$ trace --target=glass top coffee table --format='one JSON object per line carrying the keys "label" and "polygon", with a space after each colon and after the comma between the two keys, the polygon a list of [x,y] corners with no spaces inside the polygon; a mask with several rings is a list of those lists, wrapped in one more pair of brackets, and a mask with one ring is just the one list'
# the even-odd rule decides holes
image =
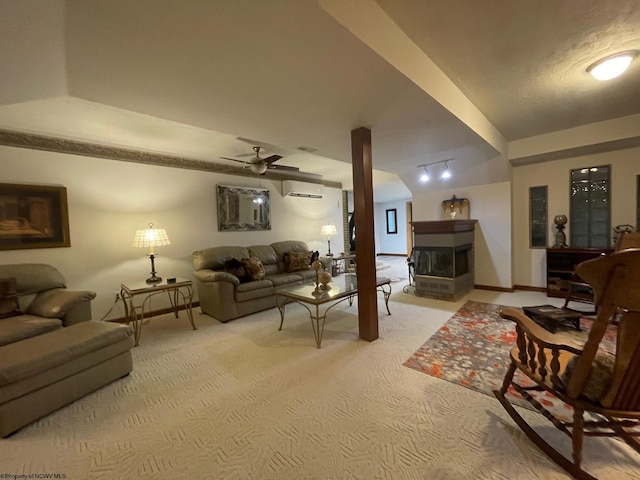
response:
{"label": "glass top coffee table", "polygon": [[[350,305],[357,294],[357,285],[356,274],[345,274],[334,278],[329,285],[330,289],[324,290],[314,284],[305,284],[286,287],[276,289],[276,304],[280,312],[281,318],[279,330],[282,330],[284,320],[286,304],[294,302],[299,304],[306,308],[309,313],[314,334],[317,348],[321,347],[324,326],[327,312],[332,308],[343,301],[348,300]],[[388,303],[391,292],[390,279],[385,277],[376,277],[376,288],[383,293],[385,305],[389,315],[391,314]],[[325,304],[331,304],[326,308],[321,312]]]}

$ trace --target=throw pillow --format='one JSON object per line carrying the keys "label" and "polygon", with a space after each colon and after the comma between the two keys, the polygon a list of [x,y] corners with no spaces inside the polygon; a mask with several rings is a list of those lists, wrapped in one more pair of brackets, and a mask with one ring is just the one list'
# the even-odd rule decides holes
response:
{"label": "throw pillow", "polygon": [[17,293],[17,287],[16,280],[13,276],[9,278],[0,278],[0,318],[5,318],[21,314],[20,313],[19,304]]}
{"label": "throw pillow", "polygon": [[256,257],[251,257],[249,258],[243,258],[242,262],[251,280],[255,281],[264,279],[265,275],[265,270],[264,266],[260,260]]}
{"label": "throw pillow", "polygon": [[224,262],[225,269],[225,273],[226,272],[235,276],[239,279],[240,283],[245,283],[251,280],[251,279],[245,267],[241,261],[233,258]]}
{"label": "throw pillow", "polygon": [[283,256],[285,263],[286,271],[289,273],[309,269],[313,252],[286,252]]}
{"label": "throw pillow", "polygon": [[[615,360],[614,355],[599,349],[596,353],[589,376],[582,392],[583,396],[593,401],[598,402],[602,399],[607,392],[611,383]],[[577,365],[579,358],[577,355],[570,359],[564,372],[561,376],[561,380],[567,388],[571,377]]]}

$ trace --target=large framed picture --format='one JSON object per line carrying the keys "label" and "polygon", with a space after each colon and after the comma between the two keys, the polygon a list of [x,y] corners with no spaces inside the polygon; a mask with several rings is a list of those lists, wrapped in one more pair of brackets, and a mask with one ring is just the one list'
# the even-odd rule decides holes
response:
{"label": "large framed picture", "polygon": [[8,250],[38,248],[69,247],[70,243],[66,187],[0,183],[0,250]]}

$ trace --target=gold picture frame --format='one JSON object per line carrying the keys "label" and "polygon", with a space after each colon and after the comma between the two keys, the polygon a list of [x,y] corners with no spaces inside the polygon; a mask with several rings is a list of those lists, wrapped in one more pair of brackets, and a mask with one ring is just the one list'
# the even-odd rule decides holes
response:
{"label": "gold picture frame", "polygon": [[66,188],[58,186],[33,185],[0,183],[0,250],[7,250],[43,248],[70,247],[69,225]]}

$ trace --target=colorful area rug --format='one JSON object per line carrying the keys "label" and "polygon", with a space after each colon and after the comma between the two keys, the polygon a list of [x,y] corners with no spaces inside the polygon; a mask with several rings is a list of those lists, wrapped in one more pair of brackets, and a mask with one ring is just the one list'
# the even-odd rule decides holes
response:
{"label": "colorful area rug", "polygon": [[[509,352],[515,345],[516,339],[515,323],[499,316],[500,305],[471,301],[467,301],[437,332],[403,364],[408,367],[488,395],[493,396],[492,390],[500,388],[510,361]],[[571,408],[551,395],[545,392],[532,394],[540,403],[562,418],[569,419],[572,414]],[[586,333],[592,321],[584,317],[581,321],[581,331],[567,329],[558,334],[568,337],[566,340],[580,347],[586,339]],[[534,410],[511,386],[507,394],[513,403]],[[528,386],[534,384],[525,376],[516,370],[515,381],[521,385]],[[606,339],[610,343],[615,337],[615,331],[608,331]]]}

